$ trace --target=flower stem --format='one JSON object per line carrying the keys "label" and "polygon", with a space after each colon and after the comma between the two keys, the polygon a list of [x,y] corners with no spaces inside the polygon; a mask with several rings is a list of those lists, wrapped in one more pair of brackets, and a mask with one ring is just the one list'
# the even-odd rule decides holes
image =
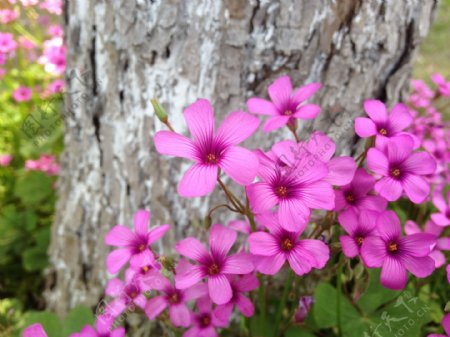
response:
{"label": "flower stem", "polygon": [[292,285],[293,277],[294,273],[293,273],[292,269],[289,268],[288,274],[286,279],[282,296],[279,305],[275,318],[274,331],[274,337],[277,337],[281,335],[280,327],[281,319],[282,319],[283,311],[285,308],[287,299],[290,289]]}
{"label": "flower stem", "polygon": [[264,322],[266,319],[266,300],[265,283],[265,279],[264,275],[258,275],[258,278],[260,283],[258,291],[258,295],[260,311],[261,317]]}
{"label": "flower stem", "polygon": [[217,179],[219,184],[223,190],[229,200],[238,211],[239,209],[239,213],[244,214],[245,214],[244,206],[241,203],[236,196],[233,195],[233,194],[226,186],[220,178],[219,176]]}
{"label": "flower stem", "polygon": [[[336,299],[336,306],[337,322],[338,336],[340,337],[344,336],[342,334],[342,329],[341,308],[341,297],[342,279],[341,277],[343,269],[343,264],[340,264],[340,266],[337,275],[337,285],[336,294],[337,298]],[[341,254],[339,261],[340,263],[342,260],[342,256]]]}

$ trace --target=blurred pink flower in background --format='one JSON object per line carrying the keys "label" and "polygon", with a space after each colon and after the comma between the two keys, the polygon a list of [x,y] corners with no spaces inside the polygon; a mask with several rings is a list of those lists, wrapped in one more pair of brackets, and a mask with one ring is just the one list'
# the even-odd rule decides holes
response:
{"label": "blurred pink flower in background", "polygon": [[44,46],[43,55],[39,59],[39,63],[43,64],[46,71],[57,75],[61,75],[65,71],[66,65],[66,48],[63,43],[63,39],[60,37],[55,37],[51,39],[44,42]]}
{"label": "blurred pink flower in background", "polygon": [[438,73],[434,74],[433,73],[432,79],[435,84],[438,85],[439,93],[442,95],[447,97],[450,96],[450,80],[448,83],[442,75]]}
{"label": "blurred pink flower in background", "polygon": [[303,296],[301,297],[300,297],[298,310],[295,313],[295,321],[300,323],[305,321],[308,315],[309,311],[311,307],[314,302],[314,298],[311,296]]}
{"label": "blurred pink flower in background", "polygon": [[27,7],[37,5],[39,1],[40,0],[19,0],[23,6]]}
{"label": "blurred pink flower in background", "polygon": [[27,160],[25,163],[25,169],[31,171],[40,171],[45,173],[49,175],[49,176],[58,175],[60,170],[60,166],[59,165],[56,161],[54,156],[50,155],[43,155],[37,160]]}
{"label": "blurred pink flower in background", "polygon": [[0,79],[2,79],[6,73],[6,70],[4,68],[0,68]]}
{"label": "blurred pink flower in background", "polygon": [[0,53],[6,54],[15,51],[17,47],[17,45],[16,41],[14,41],[13,35],[10,33],[4,33],[0,32]]}
{"label": "blurred pink flower in background", "polygon": [[434,92],[433,91],[424,81],[420,80],[415,80],[411,81],[414,92],[410,95],[409,99],[410,103],[419,108],[429,106],[431,100],[434,96]]}
{"label": "blurred pink flower in background", "polygon": [[59,25],[53,25],[48,28],[48,33],[53,36],[56,37],[62,37],[63,35],[63,30],[61,26]]}
{"label": "blurred pink flower in background", "polygon": [[0,23],[5,24],[9,23],[13,21],[18,17],[18,13],[14,10],[4,9],[2,10],[0,10]]}
{"label": "blurred pink flower in background", "polygon": [[34,42],[24,36],[20,36],[19,39],[19,43],[21,47],[28,50],[32,49],[36,46]]}
{"label": "blurred pink flower in background", "polygon": [[22,86],[13,91],[13,98],[18,102],[25,102],[30,100],[32,96],[32,89],[29,88],[24,86]]}
{"label": "blurred pink flower in background", "polygon": [[0,166],[6,167],[7,165],[8,167],[13,158],[10,154],[2,154],[4,155],[0,155]]}
{"label": "blurred pink flower in background", "polygon": [[22,337],[47,337],[47,335],[43,328],[41,324],[37,323],[36,323],[27,327],[23,332]]}
{"label": "blurred pink flower in background", "polygon": [[49,13],[53,14],[60,15],[62,14],[62,0],[45,0],[40,4],[39,8],[47,10]]}

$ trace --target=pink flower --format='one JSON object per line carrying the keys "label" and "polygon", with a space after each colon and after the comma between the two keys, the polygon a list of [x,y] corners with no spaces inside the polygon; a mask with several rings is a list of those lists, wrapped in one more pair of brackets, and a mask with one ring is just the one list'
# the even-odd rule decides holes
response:
{"label": "pink flower", "polygon": [[47,337],[47,335],[43,328],[41,324],[37,323],[36,323],[29,326],[23,331],[22,336],[23,337]]}
{"label": "pink flower", "polygon": [[19,42],[22,48],[29,50],[33,49],[36,46],[35,43],[24,36],[20,36],[19,38]]}
{"label": "pink flower", "polygon": [[334,193],[331,185],[325,181],[329,173],[329,171],[326,164],[319,160],[309,160],[308,156],[295,156],[291,153],[291,158],[282,156],[275,160],[260,151],[256,151],[260,160],[260,169],[258,173],[260,181],[246,187],[246,191],[249,199],[252,210],[256,214],[264,213],[278,206],[278,217],[280,225],[287,230],[295,232],[302,231],[306,226],[312,209],[323,209],[330,210],[334,208]]}
{"label": "pink flower", "polygon": [[450,337],[450,314],[448,314],[444,316],[442,323],[442,325],[446,334],[447,335],[439,334],[431,334],[427,336],[430,337]]}
{"label": "pink flower", "polygon": [[20,0],[20,2],[21,2],[23,6],[27,7],[36,5],[37,3],[38,5],[39,0]]}
{"label": "pink flower", "polygon": [[175,274],[175,283],[177,289],[186,289],[200,282],[203,278],[207,278],[210,298],[216,304],[223,304],[227,303],[231,300],[233,293],[227,275],[244,274],[252,272],[254,268],[251,256],[245,253],[239,253],[228,256],[229,251],[235,242],[237,237],[236,232],[219,224],[215,224],[211,229],[209,241],[210,252],[208,252],[203,244],[192,236],[177,243],[176,248],[177,252],[182,255],[197,262],[197,265],[191,265],[187,272]]}
{"label": "pink flower", "polygon": [[296,322],[301,323],[305,321],[307,317],[311,307],[314,302],[314,298],[311,296],[302,296],[299,301],[299,305],[294,317]]}
{"label": "pink flower", "polygon": [[384,149],[385,146],[388,139],[399,135],[404,134],[403,130],[410,126],[413,120],[412,116],[405,105],[400,103],[395,105],[390,113],[388,114],[385,104],[378,100],[366,100],[364,103],[364,108],[369,116],[371,118],[364,118],[360,117],[355,120],[355,130],[359,137],[365,138],[375,136],[376,136],[376,144],[377,148]]}
{"label": "pink flower", "polygon": [[387,211],[380,214],[377,220],[377,229],[380,236],[375,236],[367,237],[364,241],[361,250],[361,256],[366,266],[370,268],[382,268],[381,273],[381,283],[384,287],[395,290],[400,290],[404,288],[407,282],[407,270],[420,279],[431,275],[435,268],[434,260],[429,256],[432,245],[436,244],[435,236],[431,234],[419,233],[401,237],[401,227],[399,219],[393,211]]}
{"label": "pink flower", "polygon": [[377,220],[378,213],[374,211],[362,210],[358,215],[354,210],[350,209],[341,213],[338,218],[341,225],[349,235],[342,235],[339,237],[344,255],[350,258],[354,258],[360,254],[360,250],[363,243],[366,238],[377,234],[376,228],[377,224],[376,220]]}
{"label": "pink flower", "polygon": [[78,333],[71,334],[69,337],[125,337],[125,328],[121,327],[114,329],[113,326],[113,321],[106,318],[103,316],[99,316],[95,324],[95,329],[89,325],[87,325]]}
{"label": "pink flower", "polygon": [[369,149],[367,156],[367,165],[370,170],[383,177],[375,184],[375,191],[389,201],[393,201],[398,200],[404,191],[410,200],[414,203],[422,203],[428,196],[430,189],[429,185],[423,176],[434,173],[436,169],[436,162],[428,152],[417,152],[413,153],[413,140],[408,136],[399,136],[388,141],[386,151],[383,152],[375,148]]}
{"label": "pink flower", "polygon": [[43,9],[47,10],[48,12],[53,14],[60,15],[62,14],[62,0],[45,0],[40,4],[40,8]]}
{"label": "pink flower", "polygon": [[143,210],[139,210],[134,217],[134,233],[127,227],[122,225],[118,225],[112,228],[106,236],[104,241],[108,245],[120,247],[120,248],[111,252],[107,257],[107,270],[112,274],[116,273],[129,261],[132,266],[138,267],[149,264],[154,266],[155,257],[150,247],[150,245],[163,237],[170,228],[168,224],[154,227],[149,232],[148,227],[150,220],[150,212]]}
{"label": "pink flower", "polygon": [[254,180],[258,167],[258,159],[252,152],[237,145],[252,135],[259,125],[259,120],[255,117],[240,111],[229,114],[215,134],[214,127],[214,119],[213,110],[210,103],[204,99],[200,99],[185,110],[184,116],[189,129],[193,137],[193,140],[174,132],[161,131],[156,134],[154,139],[156,148],[160,153],[191,159],[196,162],[185,174],[178,187],[178,193],[185,197],[194,197],[207,195],[212,192],[215,186],[220,168],[226,173],[237,183],[241,185],[248,185]]}
{"label": "pink flower", "polygon": [[2,79],[6,73],[6,70],[4,68],[0,68],[0,79]]}
{"label": "pink flower", "polygon": [[415,106],[419,108],[429,107],[431,99],[434,97],[434,93],[423,80],[414,80],[413,79],[412,84],[414,90],[413,94],[409,97],[409,101]]}
{"label": "pink flower", "polygon": [[197,301],[197,312],[193,314],[192,319],[192,327],[185,332],[182,337],[218,337],[216,330],[216,328],[224,328],[229,324],[220,320],[213,315],[212,308],[212,304],[209,298],[205,297]]}
{"label": "pink flower", "polygon": [[18,102],[25,102],[30,100],[32,96],[32,92],[31,88],[25,87],[24,85],[13,91],[13,98]]}
{"label": "pink flower", "polygon": [[188,301],[189,302],[208,295],[208,286],[204,283],[200,283],[183,290],[177,289],[165,277],[156,289],[163,294],[150,299],[146,305],[145,312],[149,319],[154,320],[162,312],[167,308],[169,308],[169,316],[172,323],[177,327],[187,327],[191,325],[191,313],[187,305]]}
{"label": "pink flower", "polygon": [[263,129],[266,133],[284,126],[289,123],[295,123],[296,119],[302,119],[306,120],[313,119],[320,113],[320,106],[313,104],[302,104],[307,100],[321,87],[321,83],[312,83],[300,88],[293,92],[292,85],[289,76],[282,76],[276,80],[269,86],[268,91],[271,101],[256,97],[250,98],[247,102],[248,111],[255,114],[269,115],[270,117],[264,125]]}
{"label": "pink flower", "polygon": [[299,237],[303,231],[293,232],[288,231],[281,227],[273,213],[267,213],[258,217],[258,220],[262,222],[270,232],[256,232],[251,234],[248,239],[250,252],[256,256],[261,257],[256,266],[257,270],[263,274],[272,275],[276,274],[281,268],[287,260],[290,266],[298,276],[309,273],[313,268],[322,269],[328,261],[330,252],[328,246],[320,240],[312,240],[308,239],[300,240]]}
{"label": "pink flower", "polygon": [[14,41],[13,36],[11,33],[4,33],[0,32],[0,53],[7,54],[16,50],[18,44]]}
{"label": "pink flower", "polygon": [[0,166],[6,167],[7,165],[8,167],[13,158],[12,155],[8,154],[2,154],[4,155],[0,155]]}
{"label": "pink flower", "polygon": [[435,84],[438,85],[438,88],[441,95],[444,96],[449,97],[450,95],[450,81],[448,82],[447,83],[445,79],[441,74],[437,73],[435,74],[433,74],[432,79]]}
{"label": "pink flower", "polygon": [[62,37],[63,35],[63,30],[61,26],[59,25],[53,25],[48,28],[48,33],[53,36],[56,37]]}
{"label": "pink flower", "polygon": [[0,23],[5,24],[9,23],[13,21],[18,17],[18,13],[14,10],[4,9],[2,10],[0,10]]}
{"label": "pink flower", "polygon": [[62,92],[64,88],[64,81],[60,79],[56,79],[47,86],[47,91],[48,91],[53,94]]}
{"label": "pink flower", "polygon": [[339,189],[335,190],[335,201],[336,205],[335,210],[339,211],[343,209],[351,209],[355,211],[359,211],[364,209],[368,210],[381,211],[385,210],[387,206],[387,200],[382,197],[368,194],[373,188],[375,184],[375,178],[366,172],[363,168],[359,168],[356,172],[352,181],[350,184],[343,186]]}
{"label": "pink flower", "polygon": [[51,39],[44,42],[44,46],[43,55],[39,59],[39,63],[44,65],[45,71],[58,75],[60,75],[64,73],[66,66],[66,47],[64,46],[62,37],[55,37]]}
{"label": "pink flower", "polygon": [[408,235],[419,233],[428,233],[434,235],[437,242],[436,244],[431,246],[431,252],[429,256],[434,260],[436,268],[439,268],[445,264],[446,260],[445,255],[441,252],[444,250],[450,250],[450,238],[445,237],[440,239],[439,237],[443,231],[443,228],[438,226],[431,221],[428,221],[425,226],[424,231],[412,220],[408,220],[405,224],[405,233]]}
{"label": "pink flower", "polygon": [[27,160],[25,163],[25,170],[39,171],[43,172],[50,176],[58,175],[60,170],[60,166],[59,165],[56,161],[55,157],[51,155],[43,155],[37,160]]}
{"label": "pink flower", "polygon": [[450,285],[450,264],[449,265],[448,264],[446,268],[447,276],[447,280]]}
{"label": "pink flower", "polygon": [[251,291],[257,289],[259,286],[259,282],[256,276],[252,274],[246,274],[248,275],[236,276],[233,278],[229,277],[230,282],[233,294],[232,298],[227,304],[218,305],[214,311],[214,315],[220,320],[224,322],[229,322],[233,309],[235,305],[239,310],[245,317],[250,317],[254,315],[254,306],[252,301],[247,297],[243,293]]}
{"label": "pink flower", "polygon": [[437,191],[433,196],[432,200],[434,205],[435,205],[439,212],[431,214],[431,219],[439,226],[445,227],[450,225],[450,191],[447,192],[447,203],[444,199],[442,195],[442,191]]}

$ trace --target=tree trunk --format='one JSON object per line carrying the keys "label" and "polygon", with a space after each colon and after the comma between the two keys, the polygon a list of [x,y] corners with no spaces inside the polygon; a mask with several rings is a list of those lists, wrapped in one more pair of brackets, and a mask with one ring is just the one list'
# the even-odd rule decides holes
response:
{"label": "tree trunk", "polygon": [[[289,74],[295,87],[315,80],[325,84],[314,100],[322,106],[322,113],[315,121],[303,124],[302,137],[311,129],[322,129],[335,139],[340,153],[352,154],[359,149],[353,130],[353,118],[363,114],[362,101],[368,98],[379,98],[391,104],[401,99],[408,86],[412,59],[421,41],[427,32],[437,5],[437,0],[276,0],[272,1],[214,0],[85,0],[81,1],[66,1],[65,13],[68,71],[65,104],[65,150],[61,158],[62,170],[58,185],[59,199],[50,249],[52,281],[47,290],[48,307],[60,313],[81,302],[94,306],[103,293],[106,280],[105,257],[109,250],[103,243],[106,232],[116,224],[130,224],[135,210],[144,208],[152,210],[152,225],[169,222],[174,228],[161,250],[171,251],[175,240],[195,231],[194,224],[204,217],[210,205],[221,195],[218,191],[210,198],[182,199],[177,195],[176,186],[186,168],[186,161],[170,159],[157,155],[152,140],[153,134],[164,127],[154,116],[149,100],[156,97],[170,113],[170,119],[178,132],[187,132],[181,110],[200,97],[211,99],[219,120],[230,111],[245,108],[245,102],[252,95],[265,96],[268,84],[282,74]],[[276,134],[257,134],[247,146],[269,148],[274,141],[290,134],[280,132]]]}

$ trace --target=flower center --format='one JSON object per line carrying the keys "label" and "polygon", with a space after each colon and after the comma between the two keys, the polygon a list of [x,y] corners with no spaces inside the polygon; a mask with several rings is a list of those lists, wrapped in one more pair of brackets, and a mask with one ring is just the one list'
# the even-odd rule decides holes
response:
{"label": "flower center", "polygon": [[208,327],[211,323],[211,319],[209,315],[203,315],[205,316],[201,317],[200,322],[201,326],[206,327]]}
{"label": "flower center", "polygon": [[145,274],[146,273],[149,271],[149,267],[148,266],[144,266],[143,268],[142,266],[142,270]]}
{"label": "flower center", "polygon": [[276,193],[279,197],[283,198],[287,196],[288,190],[285,186],[281,186],[276,189]]}
{"label": "flower center", "polygon": [[351,203],[355,201],[355,199],[353,195],[354,194],[347,194],[345,198],[349,203]]}
{"label": "flower center", "polygon": [[213,264],[209,266],[208,270],[208,274],[211,275],[215,275],[219,274],[220,270],[219,266],[215,263],[213,263]]}
{"label": "flower center", "polygon": [[398,251],[398,244],[394,242],[390,242],[392,243],[389,243],[388,247],[388,251],[392,253],[394,253]]}
{"label": "flower center", "polygon": [[361,236],[357,236],[355,239],[356,242],[358,246],[362,246],[363,242],[364,242],[364,238]]}
{"label": "flower center", "polygon": [[133,291],[129,294],[132,299],[133,299],[137,297],[137,292],[135,291]]}
{"label": "flower center", "polygon": [[286,110],[284,113],[284,115],[290,116],[291,114],[292,116],[292,111],[290,110]]}
{"label": "flower center", "polygon": [[218,158],[215,154],[211,153],[209,153],[206,157],[206,162],[209,164],[217,164],[218,162]]}
{"label": "flower center", "polygon": [[400,169],[396,168],[392,169],[390,169],[390,175],[395,178],[396,178],[400,177],[401,173]]}
{"label": "flower center", "polygon": [[385,128],[381,128],[379,131],[380,134],[384,136],[388,135],[387,134],[387,130]]}
{"label": "flower center", "polygon": [[138,250],[142,252],[143,251],[145,250],[146,246],[145,244],[141,244],[138,246]]}
{"label": "flower center", "polygon": [[293,246],[294,246],[292,242],[289,238],[285,238],[281,243],[281,248],[282,250],[287,252],[291,250],[292,250]]}
{"label": "flower center", "polygon": [[180,299],[178,293],[175,292],[175,293],[170,296],[169,299],[168,299],[171,304],[176,304],[180,302]]}

